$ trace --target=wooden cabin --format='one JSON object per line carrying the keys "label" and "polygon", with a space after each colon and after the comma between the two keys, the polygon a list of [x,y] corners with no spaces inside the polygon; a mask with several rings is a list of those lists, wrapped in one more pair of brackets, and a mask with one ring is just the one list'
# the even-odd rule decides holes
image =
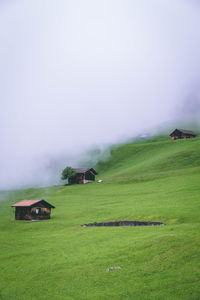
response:
{"label": "wooden cabin", "polygon": [[19,202],[12,205],[12,207],[15,207],[15,219],[18,220],[39,220],[50,219],[51,215],[51,208],[55,208],[55,207],[46,201],[42,199],[38,200],[23,200]]}
{"label": "wooden cabin", "polygon": [[190,130],[176,129],[169,135],[171,136],[171,140],[182,139],[188,138],[192,138],[196,137],[196,134],[192,131]]}
{"label": "wooden cabin", "polygon": [[84,184],[95,181],[95,175],[97,175],[97,172],[92,168],[74,168],[76,175],[72,180],[71,178],[69,184],[75,183],[80,184]]}

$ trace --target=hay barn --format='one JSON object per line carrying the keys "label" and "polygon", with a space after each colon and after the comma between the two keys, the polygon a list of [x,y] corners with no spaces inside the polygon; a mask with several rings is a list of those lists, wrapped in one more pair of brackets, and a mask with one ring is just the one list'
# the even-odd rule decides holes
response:
{"label": "hay barn", "polygon": [[95,175],[97,175],[97,172],[92,168],[74,168],[76,175],[72,180],[71,178],[69,184],[75,183],[80,184],[84,184],[95,181]]}
{"label": "hay barn", "polygon": [[196,137],[196,134],[192,131],[190,130],[176,129],[169,135],[171,136],[171,140],[182,139],[188,138],[192,138]]}
{"label": "hay barn", "polygon": [[15,207],[15,219],[18,220],[39,220],[50,219],[51,215],[51,208],[55,208],[55,207],[46,201],[42,199],[38,200],[23,200],[12,205],[12,207]]}

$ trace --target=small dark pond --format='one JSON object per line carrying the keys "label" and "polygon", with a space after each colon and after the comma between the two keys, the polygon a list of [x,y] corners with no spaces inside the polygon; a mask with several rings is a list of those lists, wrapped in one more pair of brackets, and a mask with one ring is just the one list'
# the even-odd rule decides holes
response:
{"label": "small dark pond", "polygon": [[160,222],[144,221],[115,221],[111,222],[95,223],[91,223],[82,225],[80,225],[84,227],[93,226],[101,227],[116,226],[150,226],[161,225],[165,225],[165,224]]}

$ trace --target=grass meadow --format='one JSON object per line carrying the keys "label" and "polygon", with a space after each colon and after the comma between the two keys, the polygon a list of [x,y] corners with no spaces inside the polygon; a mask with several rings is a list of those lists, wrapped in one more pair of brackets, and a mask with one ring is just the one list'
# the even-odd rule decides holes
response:
{"label": "grass meadow", "polygon": [[[99,162],[95,168],[99,174],[96,179],[103,179],[102,183],[93,183],[85,185],[55,186],[44,188],[19,190],[0,193],[4,200],[0,202],[1,257],[0,280],[0,300],[54,300],[75,299],[101,300],[105,299],[166,300],[200,300],[200,294],[200,138],[172,141],[167,138],[156,138],[143,142],[139,142],[113,147],[109,159],[103,162]],[[50,220],[37,222],[19,221],[11,221],[14,217],[14,208],[10,208],[12,204],[23,199],[36,199],[41,197],[55,206]],[[115,227],[80,227],[81,224],[96,222],[112,221],[127,220],[156,221],[164,222],[167,226]],[[119,265],[122,269],[112,270],[106,273],[106,269]]]}

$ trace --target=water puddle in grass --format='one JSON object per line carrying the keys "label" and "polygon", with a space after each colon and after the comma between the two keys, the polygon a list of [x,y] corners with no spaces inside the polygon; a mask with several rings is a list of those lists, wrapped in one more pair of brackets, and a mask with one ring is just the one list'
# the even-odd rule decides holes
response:
{"label": "water puddle in grass", "polygon": [[161,225],[165,225],[165,224],[160,222],[146,221],[114,221],[112,222],[92,223],[81,225],[83,227],[87,227],[91,226],[102,227],[121,226],[150,226]]}

